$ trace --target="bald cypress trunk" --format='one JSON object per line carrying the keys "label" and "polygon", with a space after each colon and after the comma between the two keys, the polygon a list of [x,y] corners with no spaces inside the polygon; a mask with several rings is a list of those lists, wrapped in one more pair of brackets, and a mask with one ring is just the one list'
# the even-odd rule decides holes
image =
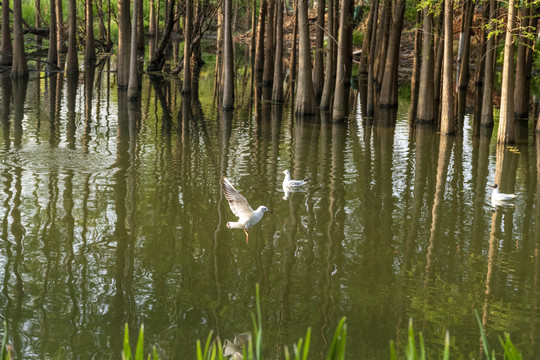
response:
{"label": "bald cypress trunk", "polygon": [[234,76],[233,53],[232,26],[232,16],[231,12],[232,8],[231,0],[224,0],[223,4],[224,6],[224,77],[223,100],[222,105],[223,109],[230,109],[234,108]]}
{"label": "bald cypress trunk", "polygon": [[318,3],[317,22],[316,35],[315,46],[314,67],[313,78],[314,90],[314,94],[317,99],[320,99],[322,93],[324,81],[324,58],[323,54],[324,48],[324,33],[323,33],[325,21],[325,0],[319,0]]}
{"label": "bald cypress trunk", "polygon": [[315,113],[315,108],[313,92],[312,73],[311,59],[308,17],[308,9],[307,0],[298,0],[297,4],[298,8],[299,49],[298,83],[295,104],[295,113],[302,115],[310,115]]}
{"label": "bald cypress trunk", "polygon": [[453,60],[453,0],[445,0],[444,7],[444,51],[443,72],[442,101],[441,124],[441,132],[444,136],[456,133],[456,120],[454,115],[453,74],[452,70]]}
{"label": "bald cypress trunk", "polygon": [[333,104],[332,119],[335,121],[343,119],[347,117],[349,112],[348,99],[350,84],[350,74],[352,66],[352,19],[354,2],[351,0],[342,0],[342,4],[340,10],[340,20],[338,46],[336,79]]}
{"label": "bald cypress trunk", "polygon": [[436,117],[434,105],[434,87],[433,89],[434,63],[433,41],[432,28],[433,16],[427,7],[424,11],[423,38],[422,55],[423,56],[420,75],[419,96],[418,101],[417,118],[418,122],[434,122]]}
{"label": "bald cypress trunk", "polygon": [[137,44],[137,35],[138,35],[136,30],[138,15],[139,8],[138,3],[142,0],[133,0],[133,7],[132,26],[130,50],[130,66],[129,73],[128,92],[127,96],[129,100],[133,101],[139,99],[139,91],[138,70],[137,51],[138,53]]}
{"label": "bald cypress trunk", "polygon": [[[493,99],[494,77],[494,73],[496,49],[496,42],[494,36],[490,36],[487,40],[486,46],[485,63],[484,82],[482,102],[481,121],[481,127],[488,127],[493,126]],[[497,18],[496,4],[495,0],[489,0],[489,22]]]}
{"label": "bald cypress trunk", "polygon": [[77,45],[76,32],[77,27],[76,22],[76,0],[69,0],[68,23],[69,28],[68,47],[68,54],[66,68],[66,72],[69,74],[76,74],[79,72],[78,65],[78,49]]}
{"label": "bald cypress trunk", "polygon": [[283,34],[283,4],[282,0],[277,0],[276,13],[276,49],[274,67],[274,76],[273,81],[272,100],[274,102],[279,103],[283,102]]}
{"label": "bald cypress trunk", "polygon": [[10,16],[9,1],[2,1],[2,25],[1,23],[2,31],[0,51],[0,65],[5,66],[12,66],[12,57],[11,55],[13,51],[11,36],[10,25]]}
{"label": "bald cypress trunk", "polygon": [[22,7],[21,0],[14,0],[13,3],[13,59],[11,73],[11,78],[21,78],[28,77],[29,74],[24,46],[24,42],[22,26]]}
{"label": "bald cypress trunk", "polygon": [[505,41],[502,82],[501,85],[501,100],[499,124],[497,139],[499,143],[511,143],[515,141],[514,116],[514,104],[513,100],[514,84],[514,47],[512,33],[514,29],[516,16],[515,11],[515,0],[509,0],[508,8],[507,29]]}
{"label": "bald cypress trunk", "polygon": [[118,46],[117,69],[118,87],[123,88],[127,88],[129,81],[130,57],[130,37],[131,33],[130,16],[130,7],[129,0],[118,0],[118,16],[119,20],[118,33]]}
{"label": "bald cypress trunk", "polygon": [[[192,17],[193,7],[192,0],[186,0],[186,6],[184,26],[184,65],[183,74],[182,93],[186,94],[191,92],[191,70],[190,53],[192,38],[192,25],[193,21]],[[171,16],[175,16],[172,13]]]}
{"label": "bald cypress trunk", "polygon": [[85,61],[92,62],[96,60],[96,55],[94,34],[93,23],[94,19],[93,18],[93,11],[92,0],[86,0],[86,34],[85,57]]}
{"label": "bald cypress trunk", "polygon": [[264,59],[263,82],[263,86],[270,87],[272,86],[274,67],[274,4],[274,0],[267,0],[267,23],[265,40]]}

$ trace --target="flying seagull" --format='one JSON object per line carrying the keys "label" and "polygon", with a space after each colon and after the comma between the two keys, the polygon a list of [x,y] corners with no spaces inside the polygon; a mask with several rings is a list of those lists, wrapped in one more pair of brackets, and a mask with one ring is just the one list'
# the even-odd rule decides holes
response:
{"label": "flying seagull", "polygon": [[234,228],[243,229],[246,235],[246,244],[249,240],[249,236],[247,230],[250,227],[258,223],[262,218],[265,212],[273,213],[265,206],[260,206],[254,211],[245,198],[237,191],[226,177],[222,177],[222,188],[225,196],[234,215],[238,217],[238,222],[227,222],[227,227],[230,229]]}

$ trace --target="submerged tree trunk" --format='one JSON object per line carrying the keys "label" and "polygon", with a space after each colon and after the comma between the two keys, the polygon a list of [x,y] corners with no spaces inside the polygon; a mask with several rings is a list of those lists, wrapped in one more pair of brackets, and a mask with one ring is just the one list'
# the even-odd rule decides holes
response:
{"label": "submerged tree trunk", "polygon": [[[325,0],[319,0],[317,7],[318,8],[317,15],[317,22],[315,46],[314,67],[313,75],[314,95],[316,99],[320,99],[322,93],[324,82],[324,38],[325,10]],[[278,36],[277,39],[281,39]]]}
{"label": "submerged tree trunk", "polygon": [[56,13],[55,0],[50,0],[49,5],[50,3],[50,11],[49,34],[49,46],[47,59],[48,63],[57,65],[58,61],[57,46],[57,40],[56,38],[57,34]]}
{"label": "submerged tree trunk", "polygon": [[134,0],[133,3],[132,30],[131,34],[130,55],[130,63],[128,89],[127,98],[132,101],[138,99],[139,97],[138,66],[137,57],[138,52],[137,45],[138,40],[137,39],[138,35],[136,30],[137,26],[138,14],[139,8],[138,3],[142,0]]}
{"label": "submerged tree trunk", "polygon": [[352,20],[354,2],[351,0],[342,0],[339,30],[336,79],[332,116],[334,121],[343,119],[347,117],[349,109],[348,104],[348,97],[350,85],[350,76],[352,65]]}
{"label": "submerged tree trunk", "polygon": [[255,72],[256,86],[259,86],[260,82],[262,82],[262,77],[264,70],[264,52],[265,30],[265,22],[267,6],[266,5],[266,0],[261,0],[257,32],[257,42],[255,60]]}
{"label": "submerged tree trunk", "polygon": [[130,55],[130,35],[131,31],[130,26],[130,7],[129,0],[118,0],[118,16],[119,20],[118,33],[118,46],[117,69],[118,87],[123,88],[127,88],[129,81]]}
{"label": "submerged tree trunk", "polygon": [[444,49],[442,99],[441,124],[441,133],[444,135],[450,135],[456,133],[456,120],[454,114],[453,69],[452,70],[453,60],[453,0],[445,0],[444,7]]}
{"label": "submerged tree trunk", "polygon": [[282,103],[283,101],[283,33],[283,4],[282,0],[277,0],[276,13],[276,48],[274,68],[273,88],[272,93],[272,101],[278,103]]}
{"label": "submerged tree trunk", "polygon": [[409,115],[409,119],[413,124],[416,120],[418,102],[419,84],[420,75],[421,55],[422,33],[420,29],[421,19],[421,11],[417,9],[416,16],[416,21],[414,43],[414,55],[412,72],[411,77],[411,105]]}
{"label": "submerged tree trunk", "polygon": [[380,0],[375,0],[375,4],[371,5],[375,7],[375,11],[374,15],[371,39],[369,64],[368,73],[367,88],[366,111],[366,116],[371,117],[374,115],[375,87],[374,70],[376,42],[377,38],[376,39],[378,11]]}
{"label": "submerged tree trunk", "polygon": [[[486,44],[485,67],[483,94],[482,100],[481,123],[481,127],[488,127],[493,126],[493,99],[494,77],[495,60],[496,50],[496,42],[494,36],[489,36]],[[490,29],[493,21],[497,18],[496,9],[496,4],[495,0],[489,0],[489,15]]]}
{"label": "submerged tree trunk", "polygon": [[[186,0],[185,6],[186,8],[185,12],[184,31],[184,65],[183,72],[182,93],[186,94],[191,92],[191,72],[190,53],[192,38],[192,22],[193,24],[192,13],[193,7],[192,0]],[[173,17],[173,14],[169,15]]]}
{"label": "submerged tree trunk", "polygon": [[299,62],[298,83],[295,101],[295,113],[302,115],[310,115],[315,113],[313,93],[312,72],[311,59],[308,16],[308,7],[307,0],[297,0],[298,14],[299,42]]}
{"label": "submerged tree trunk", "polygon": [[433,122],[435,119],[434,99],[433,78],[434,75],[433,42],[432,28],[433,16],[429,9],[425,7],[424,12],[423,37],[423,43],[422,50],[423,58],[421,67],[419,92],[417,116],[417,120],[420,122]]}
{"label": "submerged tree trunk", "polygon": [[398,74],[399,50],[406,4],[405,0],[398,0],[395,6],[395,11],[391,31],[389,37],[385,68],[382,80],[380,99],[380,105],[386,107],[397,107],[398,103]]}
{"label": "submerged tree trunk", "polygon": [[22,5],[21,0],[14,0],[13,3],[13,59],[11,73],[11,78],[24,78],[29,76],[29,73],[27,65],[26,55],[24,47],[24,42],[22,26]]}
{"label": "submerged tree trunk", "polygon": [[93,24],[94,20],[93,15],[93,9],[92,0],[86,0],[86,35],[85,54],[84,58],[86,62],[92,62],[96,60],[96,54],[94,34]]}
{"label": "submerged tree trunk", "polygon": [[57,26],[57,43],[58,41],[57,48],[59,53],[65,53],[68,51],[67,50],[64,33],[64,29],[63,12],[62,1],[58,0],[56,0],[56,4]]}
{"label": "submerged tree trunk", "polygon": [[76,22],[76,15],[77,17],[76,8],[76,0],[69,0],[68,23],[69,30],[68,45],[68,51],[66,69],[67,74],[76,74],[79,72],[78,65],[78,52],[76,34],[77,27]]}
{"label": "submerged tree trunk", "polygon": [[11,37],[10,24],[10,16],[9,1],[2,1],[2,25],[1,23],[2,31],[0,53],[0,65],[5,66],[12,66],[12,54],[13,50]]}
{"label": "submerged tree trunk", "polygon": [[335,69],[334,54],[336,46],[334,32],[334,23],[333,8],[335,5],[336,0],[328,0],[328,27],[327,25],[328,33],[328,40],[326,57],[326,61],[324,81],[320,104],[320,108],[324,110],[329,110],[332,98],[332,93],[335,87],[334,80]]}
{"label": "submerged tree trunk", "polygon": [[232,7],[231,0],[224,0],[223,4],[224,6],[224,76],[223,99],[222,105],[223,109],[230,109],[234,108],[234,77],[233,54],[232,26],[231,11]]}
{"label": "submerged tree trunk", "polygon": [[503,64],[501,90],[501,100],[499,124],[497,139],[499,143],[510,143],[514,141],[514,108],[513,103],[514,81],[514,48],[512,32],[515,26],[515,4],[514,0],[509,0],[508,9],[507,30],[505,40],[504,59]]}
{"label": "submerged tree trunk", "polygon": [[272,86],[274,67],[274,0],[267,0],[267,21],[268,25],[266,29],[265,43],[264,56],[263,85],[263,86],[268,87]]}

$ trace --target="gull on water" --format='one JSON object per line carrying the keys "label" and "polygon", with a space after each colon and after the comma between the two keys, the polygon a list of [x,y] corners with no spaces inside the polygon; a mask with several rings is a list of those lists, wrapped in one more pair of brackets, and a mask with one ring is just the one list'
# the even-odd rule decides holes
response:
{"label": "gull on water", "polygon": [[265,206],[260,206],[255,210],[253,210],[245,198],[234,187],[226,177],[222,177],[222,189],[225,196],[234,215],[238,217],[238,222],[227,222],[227,227],[230,229],[236,228],[243,229],[246,235],[246,243],[248,243],[249,237],[247,230],[250,227],[258,223],[262,218],[265,212],[273,213]]}
{"label": "gull on water", "polygon": [[516,197],[517,197],[518,193],[511,194],[501,193],[500,194],[498,186],[499,185],[495,184],[490,187],[494,189],[493,190],[491,195],[492,205],[495,206],[501,205],[505,205],[509,204],[508,202],[512,200]]}
{"label": "gull on water", "polygon": [[297,192],[302,191],[301,187],[306,184],[309,180],[310,179],[298,180],[291,180],[290,175],[290,171],[288,170],[284,170],[283,172],[285,175],[282,186],[284,191],[285,195],[282,199],[286,200],[288,199],[291,192]]}

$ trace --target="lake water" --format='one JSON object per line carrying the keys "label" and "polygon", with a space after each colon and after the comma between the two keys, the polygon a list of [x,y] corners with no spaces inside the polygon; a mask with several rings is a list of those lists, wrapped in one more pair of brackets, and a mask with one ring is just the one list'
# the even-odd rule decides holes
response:
{"label": "lake water", "polygon": [[[354,92],[356,109],[347,123],[331,124],[326,113],[303,119],[291,116],[290,105],[280,106],[265,103],[251,111],[238,108],[232,113],[222,113],[213,101],[213,73],[201,71],[199,98],[182,97],[178,83],[142,77],[142,100],[132,104],[116,89],[115,74],[102,69],[82,73],[74,81],[61,75],[33,77],[28,83],[1,77],[0,196],[0,319],[6,321],[16,359],[120,359],[125,323],[133,335],[144,323],[146,347],[155,346],[164,359],[195,359],[196,339],[204,339],[212,329],[223,340],[252,329],[256,284],[260,284],[265,358],[282,358],[284,344],[290,347],[312,327],[311,358],[323,359],[340,318],[347,316],[347,354],[350,359],[388,359],[390,340],[404,347],[409,319],[413,319],[415,330],[422,332],[432,358],[441,354],[445,332],[449,330],[452,357],[481,358],[480,330],[473,311],[478,310],[493,349],[501,350],[498,339],[506,330],[527,359],[540,356],[540,198],[535,141],[510,147],[497,146],[490,136],[472,137],[472,116],[465,115],[462,136],[443,138],[430,128],[410,129],[407,102],[400,102],[395,128],[386,125],[383,114],[373,122],[362,117],[360,96]],[[243,230],[228,230],[226,222],[236,220],[221,192],[220,177],[227,176],[253,207],[263,204],[272,210],[251,231],[248,245]],[[489,186],[498,178],[503,191],[521,192],[513,206],[492,207]],[[286,168],[297,178],[310,178],[309,185],[285,199],[281,184]]]}

